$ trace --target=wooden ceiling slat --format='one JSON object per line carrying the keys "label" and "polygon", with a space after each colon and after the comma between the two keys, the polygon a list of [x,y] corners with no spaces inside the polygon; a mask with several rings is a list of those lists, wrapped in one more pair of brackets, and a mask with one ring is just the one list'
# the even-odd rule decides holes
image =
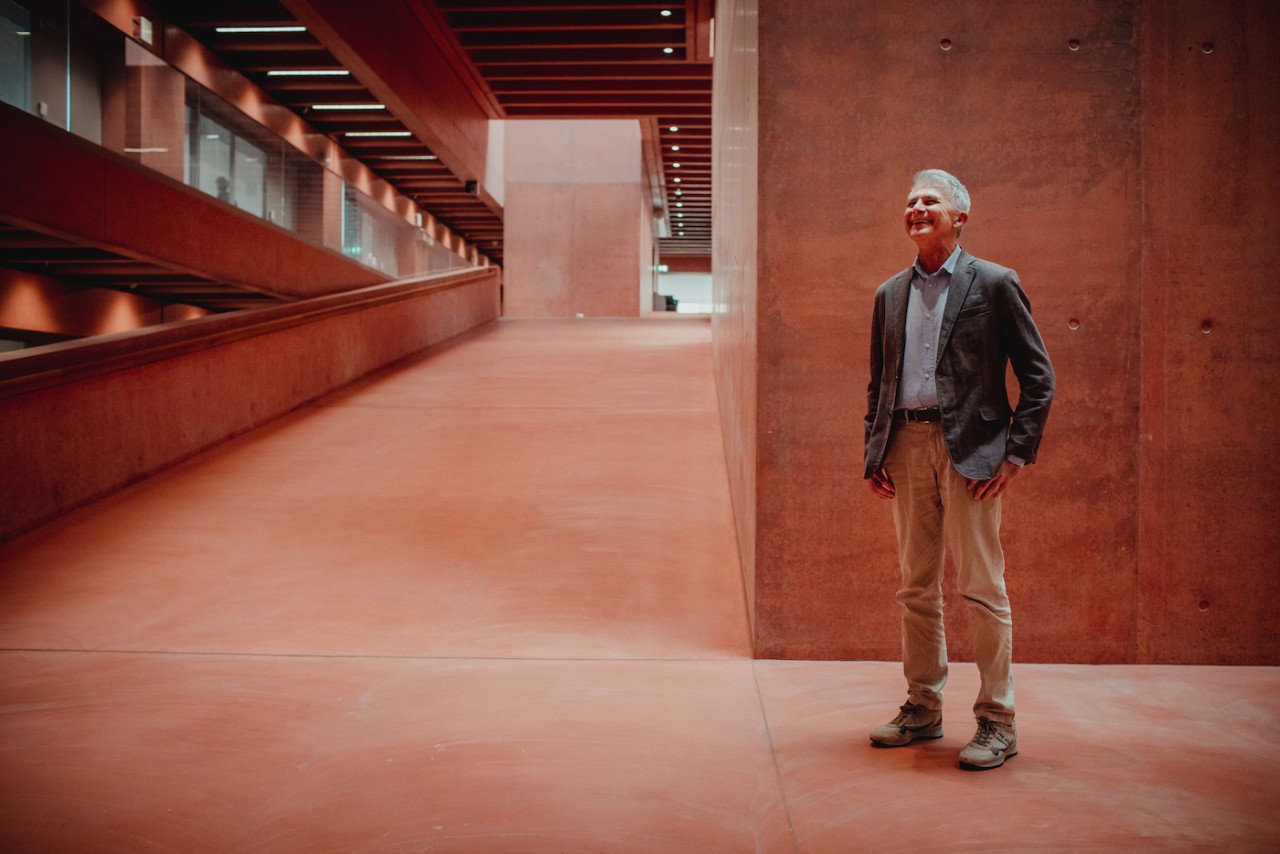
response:
{"label": "wooden ceiling slat", "polygon": [[616,78],[602,78],[583,76],[572,79],[530,79],[494,81],[490,85],[491,91],[505,100],[506,95],[533,92],[567,94],[584,94],[600,92],[666,93],[694,93],[710,95],[711,91],[710,81],[698,79],[672,79],[656,78],[641,80],[627,80]]}
{"label": "wooden ceiling slat", "polygon": [[544,93],[515,93],[503,97],[504,104],[514,107],[521,106],[559,105],[596,106],[608,107],[621,104],[645,107],[662,106],[678,109],[693,105],[711,105],[711,93],[644,93],[622,92],[601,92],[570,96],[550,95]]}
{"label": "wooden ceiling slat", "polygon": [[304,101],[309,100],[333,100],[332,93],[364,92],[368,91],[358,82],[348,77],[267,77],[265,73],[253,74],[259,86],[265,89],[279,100],[291,99]]}
{"label": "wooden ceiling slat", "polygon": [[[643,111],[611,109],[605,109],[597,107],[566,106],[556,108],[534,107],[513,107],[507,110],[508,118],[579,118],[586,117],[627,119],[652,116],[652,111]],[[693,116],[699,113],[697,106],[690,106],[687,115]]]}
{"label": "wooden ceiling slat", "polygon": [[[256,79],[265,78],[268,72],[280,70],[346,70],[326,51],[314,53],[310,61],[304,61],[295,54],[283,55],[266,55],[269,61],[261,64],[242,62],[237,64],[237,68],[240,72]],[[273,81],[282,81],[290,78],[282,77],[268,78]],[[351,77],[333,78],[351,80]]]}
{"label": "wooden ceiling slat", "polygon": [[710,87],[712,75],[710,65],[664,62],[656,65],[647,65],[612,63],[600,63],[589,66],[542,64],[524,66],[513,64],[506,64],[490,66],[484,65],[478,69],[487,81],[534,79],[573,79],[583,77],[603,79],[636,80],[656,78],[683,79],[703,79]]}
{"label": "wooden ceiling slat", "polygon": [[662,16],[660,9],[651,8],[635,9],[621,9],[616,6],[602,9],[531,9],[509,10],[499,16],[490,11],[460,11],[449,14],[449,26],[458,33],[504,31],[561,31],[584,30],[598,31],[653,28],[658,27],[683,29],[685,24],[684,10],[676,2],[668,6],[671,16]]}
{"label": "wooden ceiling slat", "polygon": [[565,47],[549,45],[545,47],[503,48],[476,48],[471,51],[472,60],[478,65],[539,64],[552,64],[559,65],[628,62],[654,64],[663,64],[684,60],[684,47],[676,48],[674,54],[664,54],[659,47],[628,48],[613,48]]}
{"label": "wooden ceiling slat", "polygon": [[331,54],[316,44],[308,49],[285,53],[259,49],[247,49],[239,51],[215,51],[229,64],[242,73],[293,68],[318,68],[333,67],[335,62]]}
{"label": "wooden ceiling slat", "polygon": [[435,4],[442,12],[465,12],[507,13],[533,10],[548,11],[572,10],[585,12],[594,10],[599,11],[680,9],[685,0],[643,0],[639,2],[624,0],[558,0],[551,2],[544,0],[437,0]]}
{"label": "wooden ceiling slat", "polygon": [[283,25],[295,25],[298,21],[276,0],[182,0],[184,15],[182,23],[184,27],[236,26],[249,24],[278,26]]}
{"label": "wooden ceiling slat", "polygon": [[652,27],[621,29],[545,30],[510,30],[505,28],[486,31],[469,31],[459,34],[460,41],[464,48],[472,49],[491,48],[516,48],[565,49],[584,46],[617,48],[624,47],[684,47],[685,33],[683,28]]}
{"label": "wooden ceiling slat", "polygon": [[274,54],[311,53],[323,50],[317,42],[305,34],[298,34],[307,38],[290,39],[286,34],[268,38],[229,38],[214,46],[218,54],[235,53],[270,53]]}

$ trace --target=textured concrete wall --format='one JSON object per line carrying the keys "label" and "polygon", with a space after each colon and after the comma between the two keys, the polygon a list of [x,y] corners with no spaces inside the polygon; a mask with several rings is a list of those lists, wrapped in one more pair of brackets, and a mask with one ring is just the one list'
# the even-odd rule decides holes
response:
{"label": "textured concrete wall", "polygon": [[[720,383],[733,408],[749,396],[740,372],[754,354],[758,401],[753,459],[742,438],[753,425],[738,411],[725,427],[732,463],[752,470],[733,478],[741,528],[752,536],[757,655],[766,657],[895,658],[898,654],[895,553],[889,505],[875,500],[861,479],[869,317],[874,288],[915,257],[899,221],[912,172],[929,166],[947,167],[970,186],[975,205],[962,242],[971,252],[1019,269],[1059,375],[1059,390],[1040,461],[1018,481],[1005,505],[1005,539],[1016,628],[1015,656],[1026,661],[1280,663],[1280,625],[1270,605],[1277,597],[1277,450],[1256,425],[1274,420],[1277,298],[1256,276],[1275,262],[1275,225],[1248,215],[1276,176],[1277,11],[1262,3],[986,2],[809,2],[760,10],[758,281],[719,274],[725,316],[717,319]],[[954,656],[970,655],[968,620],[955,608],[948,627]],[[741,240],[742,220],[721,218],[718,241]]]}
{"label": "textured concrete wall", "polygon": [[1269,208],[1272,188],[1280,185],[1280,47],[1280,7],[1267,2],[1152,2],[1143,5],[1143,158],[1142,405],[1137,451],[1140,465],[1139,600],[1139,649],[1145,661],[1280,663],[1280,452],[1271,428],[1280,416],[1276,369],[1280,362],[1280,290],[1272,281],[1280,253],[1277,223],[1255,213]]}
{"label": "textured concrete wall", "polygon": [[635,317],[642,309],[636,282],[652,262],[642,252],[641,229],[649,227],[641,171],[641,141],[639,125],[633,121],[509,121],[505,131],[505,282],[504,315],[515,317]]}
{"label": "textured concrete wall", "polygon": [[713,316],[713,354],[727,463],[749,609],[754,622],[756,610],[756,487],[757,279],[758,105],[757,0],[719,0],[715,54],[713,138],[713,299],[717,309]]}

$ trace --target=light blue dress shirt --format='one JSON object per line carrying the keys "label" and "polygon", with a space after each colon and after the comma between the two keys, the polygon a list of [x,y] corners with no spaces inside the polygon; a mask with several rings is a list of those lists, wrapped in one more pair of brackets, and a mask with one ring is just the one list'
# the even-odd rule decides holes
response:
{"label": "light blue dress shirt", "polygon": [[945,262],[932,274],[925,273],[917,257],[910,282],[904,341],[904,357],[894,409],[918,409],[939,406],[936,385],[936,369],[939,338],[950,282],[961,251],[958,245]]}

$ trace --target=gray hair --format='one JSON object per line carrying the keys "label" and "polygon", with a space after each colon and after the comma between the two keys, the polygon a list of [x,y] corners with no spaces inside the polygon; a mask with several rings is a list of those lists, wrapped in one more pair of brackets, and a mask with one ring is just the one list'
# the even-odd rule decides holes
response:
{"label": "gray hair", "polygon": [[954,175],[939,169],[925,169],[915,175],[913,181],[913,187],[932,186],[945,189],[948,193],[954,206],[958,211],[966,213],[970,212],[970,196],[964,185]]}

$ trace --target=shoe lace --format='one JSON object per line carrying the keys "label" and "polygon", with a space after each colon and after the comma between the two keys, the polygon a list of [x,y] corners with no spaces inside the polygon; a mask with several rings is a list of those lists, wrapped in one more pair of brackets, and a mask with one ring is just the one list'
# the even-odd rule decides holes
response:
{"label": "shoe lace", "polygon": [[906,722],[914,717],[917,711],[924,707],[908,702],[900,706],[900,712],[891,723],[892,726],[901,726]]}
{"label": "shoe lace", "polygon": [[973,740],[973,744],[984,747],[989,746],[991,742],[998,732],[998,728],[995,722],[987,719],[980,719],[978,723],[978,730]]}

